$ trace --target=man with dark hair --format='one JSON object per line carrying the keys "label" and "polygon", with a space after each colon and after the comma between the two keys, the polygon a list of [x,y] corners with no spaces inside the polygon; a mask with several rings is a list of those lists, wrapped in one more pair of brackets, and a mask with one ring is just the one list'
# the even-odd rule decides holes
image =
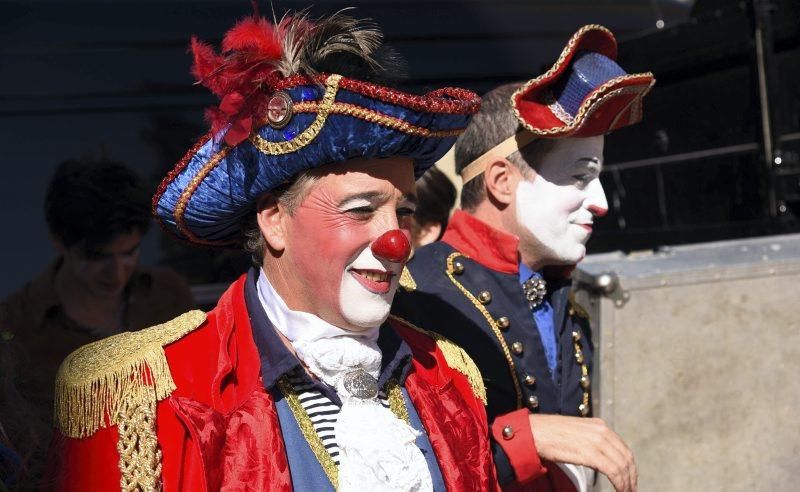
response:
{"label": "man with dark hair", "polygon": [[412,229],[412,244],[415,249],[439,240],[446,229],[450,214],[456,199],[456,191],[455,187],[446,175],[435,167],[431,167],[416,183],[418,202],[413,218]]}
{"label": "man with dark hair", "polygon": [[478,365],[487,387],[489,419],[495,439],[494,454],[501,483],[509,487],[537,490],[588,490],[593,486],[594,468],[607,476],[618,491],[636,490],[637,474],[633,455],[622,440],[599,419],[591,419],[591,375],[593,347],[586,312],[570,298],[569,272],[584,258],[594,219],[607,213],[607,204],[599,177],[602,166],[604,134],[641,119],[641,100],[654,82],[652,74],[627,75],[616,63],[616,43],[612,33],[600,26],[585,26],[574,35],[551,70],[528,82],[502,86],[485,95],[479,112],[455,145],[456,170],[462,178],[461,210],[455,212],[441,241],[418,251],[409,266],[392,311],[418,325],[428,326],[462,346]]}
{"label": "man with dark hair", "polygon": [[194,39],[194,75],[222,100],[208,112],[213,126],[164,180],[154,199],[154,212],[165,227],[180,238],[205,247],[246,247],[259,263],[230,287],[210,313],[195,311],[143,332],[119,335],[77,350],[64,361],[57,384],[56,485],[67,490],[225,490],[382,490],[405,491],[494,490],[497,486],[490,449],[483,383],[469,356],[451,342],[389,316],[391,302],[410,251],[409,228],[416,201],[414,180],[447,151],[479,105],[479,97],[468,91],[448,87],[418,97],[370,82],[386,75],[379,30],[340,13],[315,21],[302,14],[284,17],[277,26],[258,16],[241,21],[222,38],[223,54]]}
{"label": "man with dark hair", "polygon": [[[69,353],[82,345],[124,331],[136,330],[168,320],[193,306],[191,294],[185,282],[171,270],[142,268],[138,264],[140,242],[150,223],[148,193],[136,175],[120,163],[109,161],[73,161],[60,164],[48,185],[45,202],[45,217],[58,257],[40,276],[0,303],[0,329],[4,338],[13,339],[16,350],[5,355],[13,362],[14,371],[1,375],[4,390],[0,396],[0,421],[4,422],[10,437],[22,454],[30,459],[28,480],[39,471],[41,452],[47,444],[52,421],[53,389],[58,366]],[[12,394],[24,400],[33,413],[17,414],[23,405],[12,403]]]}

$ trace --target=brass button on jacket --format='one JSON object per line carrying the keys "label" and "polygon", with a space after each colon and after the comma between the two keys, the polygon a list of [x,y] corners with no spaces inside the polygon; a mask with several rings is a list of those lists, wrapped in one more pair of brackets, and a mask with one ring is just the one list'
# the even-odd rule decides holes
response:
{"label": "brass button on jacket", "polygon": [[492,301],[492,296],[490,292],[488,291],[481,291],[478,295],[478,300],[483,304],[487,304]]}
{"label": "brass button on jacket", "polygon": [[509,318],[505,316],[502,316],[497,319],[497,324],[499,328],[503,330],[507,330],[510,326],[510,322]]}
{"label": "brass button on jacket", "polygon": [[525,376],[523,380],[526,385],[530,387],[535,385],[536,381],[535,377],[533,377],[533,376],[529,374]]}
{"label": "brass button on jacket", "polygon": [[504,439],[511,439],[514,435],[514,431],[512,427],[510,426],[505,426],[502,431],[502,436],[503,434]]}
{"label": "brass button on jacket", "polygon": [[528,397],[527,402],[528,407],[532,409],[538,408],[539,404],[539,400],[537,396],[533,395],[532,395]]}
{"label": "brass button on jacket", "polygon": [[513,342],[511,346],[511,349],[513,353],[517,355],[521,355],[523,352],[523,347],[522,343],[518,342]]}

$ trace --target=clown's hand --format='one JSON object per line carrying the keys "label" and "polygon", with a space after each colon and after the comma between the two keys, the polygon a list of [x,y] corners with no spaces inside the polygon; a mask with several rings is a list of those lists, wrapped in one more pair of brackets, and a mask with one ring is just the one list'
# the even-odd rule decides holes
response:
{"label": "clown's hand", "polygon": [[529,418],[535,443],[540,457],[550,461],[584,465],[597,470],[608,478],[617,492],[635,492],[637,487],[638,474],[633,454],[620,437],[599,418],[590,418],[570,417],[558,415],[531,414]]}

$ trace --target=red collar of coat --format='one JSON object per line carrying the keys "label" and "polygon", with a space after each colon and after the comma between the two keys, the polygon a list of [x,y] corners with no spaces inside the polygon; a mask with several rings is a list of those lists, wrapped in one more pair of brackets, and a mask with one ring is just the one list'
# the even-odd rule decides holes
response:
{"label": "red collar of coat", "polygon": [[480,264],[490,269],[504,273],[515,274],[519,273],[519,256],[518,249],[519,239],[514,235],[496,229],[464,211],[456,210],[450,220],[442,241],[448,244]]}
{"label": "red collar of coat", "polygon": [[[494,228],[470,214],[461,210],[456,210],[450,220],[446,231],[442,238],[444,242],[483,266],[492,270],[509,274],[519,274],[520,257],[518,252],[519,238],[514,235]],[[542,273],[545,278],[552,279],[568,279],[576,266],[572,265],[546,266]]]}

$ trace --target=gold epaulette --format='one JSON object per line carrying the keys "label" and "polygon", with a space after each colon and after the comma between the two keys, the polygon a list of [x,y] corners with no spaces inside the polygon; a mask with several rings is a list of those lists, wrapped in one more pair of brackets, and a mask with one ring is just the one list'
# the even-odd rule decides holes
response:
{"label": "gold epaulette", "polygon": [[399,286],[407,292],[413,292],[417,289],[417,285],[410,272],[407,267],[404,267],[400,276],[399,281]]}
{"label": "gold epaulette", "polygon": [[486,406],[487,402],[486,390],[482,376],[477,366],[468,354],[458,345],[440,334],[426,330],[417,326],[398,316],[392,315],[391,318],[435,340],[437,346],[444,356],[449,367],[463,374],[468,380],[474,393]]}
{"label": "gold epaulette", "polygon": [[571,315],[575,315],[582,318],[589,319],[589,315],[587,311],[577,302],[574,292],[570,292],[568,299],[570,308],[568,313]]}
{"label": "gold epaulette", "polygon": [[55,389],[55,424],[67,437],[80,438],[90,436],[99,429],[119,424],[121,406],[145,402],[132,402],[132,398],[138,400],[159,401],[169,396],[175,388],[163,347],[181,338],[199,327],[206,320],[205,312],[194,310],[186,313],[166,323],[134,332],[123,333],[85,345],[72,353],[64,360],[57,374]]}

